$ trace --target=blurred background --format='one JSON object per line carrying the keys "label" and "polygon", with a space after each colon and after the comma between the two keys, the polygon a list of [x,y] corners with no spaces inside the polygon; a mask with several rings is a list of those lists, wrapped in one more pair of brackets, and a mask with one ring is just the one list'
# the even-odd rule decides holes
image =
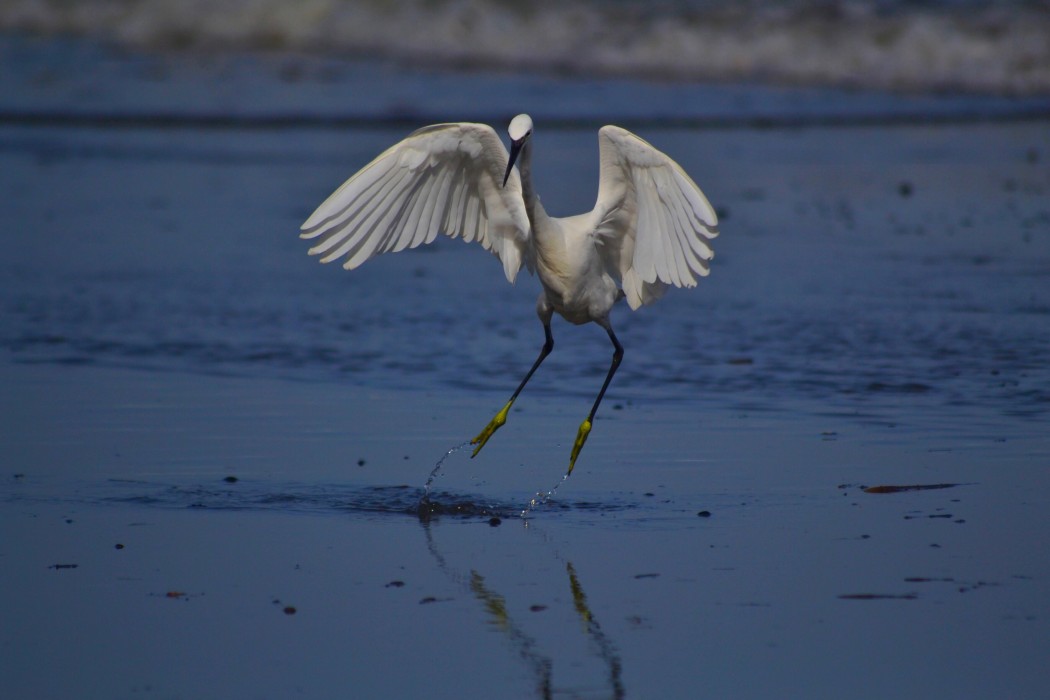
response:
{"label": "blurred background", "polygon": [[477,69],[540,70],[561,74],[768,82],[916,90],[962,90],[1021,95],[1050,91],[1050,3],[1038,0],[785,0],[777,2],[710,0],[535,0],[525,3],[503,0],[310,0],[290,4],[279,0],[237,0],[219,3],[203,0],[9,0],[0,6],[0,30],[38,35],[90,36],[141,49],[264,49],[392,59],[417,65]]}

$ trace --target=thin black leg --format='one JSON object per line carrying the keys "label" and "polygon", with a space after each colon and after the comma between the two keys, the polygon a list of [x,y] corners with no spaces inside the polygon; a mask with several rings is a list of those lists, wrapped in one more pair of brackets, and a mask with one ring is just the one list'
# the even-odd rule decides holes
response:
{"label": "thin black leg", "polygon": [[510,399],[511,403],[515,400],[530,379],[546,357],[552,352],[554,345],[551,329],[549,323],[544,323],[545,341],[538,357],[522,381],[514,392]]}
{"label": "thin black leg", "polygon": [[505,424],[507,416],[512,405],[529,380],[544,360],[552,351],[554,344],[548,316],[543,322],[545,335],[545,341],[538,357],[507,403],[475,438],[471,440],[471,444],[476,446],[471,457],[476,456],[498,428]]}
{"label": "thin black leg", "polygon": [[610,326],[603,324],[615,348],[611,364],[605,380],[588,416],[580,426],[572,449],[567,476],[571,473],[581,450],[591,430],[594,417],[609,385],[624,355],[624,350]]}
{"label": "thin black leg", "polygon": [[614,375],[620,364],[624,354],[624,349],[618,340],[611,328],[607,328],[608,334],[615,348],[611,364],[604,382],[591,410],[588,420],[592,422],[599,406]]}

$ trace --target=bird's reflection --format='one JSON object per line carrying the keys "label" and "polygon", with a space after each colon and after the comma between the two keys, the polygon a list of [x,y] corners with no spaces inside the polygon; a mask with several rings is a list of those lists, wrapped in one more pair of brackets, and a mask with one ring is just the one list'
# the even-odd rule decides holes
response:
{"label": "bird's reflection", "polygon": [[589,608],[583,588],[571,562],[566,562],[566,568],[575,608],[583,623],[585,632],[597,648],[599,656],[605,664],[608,672],[608,678],[613,692],[612,697],[618,699],[624,697],[624,690],[621,677],[622,671],[622,664],[617,651],[614,645],[602,629],[598,621]]}
{"label": "bird's reflection", "polygon": [[469,587],[475,598],[483,604],[490,620],[508,639],[528,666],[535,683],[537,695],[545,700],[552,697],[552,675],[553,663],[550,657],[540,650],[535,639],[522,630],[509,615],[503,596],[491,590],[485,584],[484,579],[477,571],[471,570],[469,580]]}
{"label": "bird's reflection", "polygon": [[[555,691],[552,678],[554,665],[552,655],[544,652],[542,643],[527,632],[511,615],[505,597],[491,587],[480,572],[472,567],[466,576],[450,565],[440,550],[434,537],[430,519],[421,520],[428,549],[440,568],[457,583],[463,586],[481,603],[490,623],[503,634],[525,663],[534,681],[536,696],[545,699],[552,698]],[[622,678],[622,663],[617,650],[602,628],[589,606],[583,586],[571,562],[565,562],[565,569],[574,607],[582,623],[582,629],[604,665],[611,698],[618,700],[625,696]]]}

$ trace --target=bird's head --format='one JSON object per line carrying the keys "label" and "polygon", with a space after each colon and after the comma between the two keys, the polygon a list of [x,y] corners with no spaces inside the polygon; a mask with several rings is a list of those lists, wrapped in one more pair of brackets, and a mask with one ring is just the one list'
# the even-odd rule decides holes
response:
{"label": "bird's head", "polygon": [[533,131],[533,123],[531,117],[526,114],[520,114],[513,118],[509,125],[508,129],[511,140],[511,148],[508,163],[503,182],[503,186],[505,186],[514,165],[522,149],[531,136]]}

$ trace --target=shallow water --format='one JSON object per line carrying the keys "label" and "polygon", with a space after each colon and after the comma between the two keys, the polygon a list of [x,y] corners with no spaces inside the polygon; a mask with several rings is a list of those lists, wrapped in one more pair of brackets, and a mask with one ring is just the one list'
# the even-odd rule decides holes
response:
{"label": "shallow water", "polygon": [[[456,697],[486,689],[521,697],[765,697],[782,692],[877,698],[902,690],[928,695],[1038,697],[1047,680],[1040,641],[1045,637],[1047,561],[1026,543],[1046,526],[1048,440],[1019,424],[989,435],[867,425],[850,420],[721,411],[637,410],[598,424],[586,453],[552,505],[536,510],[526,524],[514,516],[531,486],[561,472],[573,422],[560,397],[535,397],[486,448],[487,458],[450,462],[433,499],[446,510],[422,521],[416,511],[423,478],[452,436],[476,427],[478,401],[402,391],[352,392],[342,385],[92,367],[5,365],[6,460],[21,471],[0,481],[0,590],[25,602],[5,609],[0,635],[3,688],[13,696],[64,697],[90,689],[113,697],[232,695],[338,697],[353,694]],[[863,486],[946,484],[951,488],[872,493]],[[43,658],[63,667],[63,674],[38,673]],[[407,420],[417,428],[399,437],[391,427]],[[560,446],[539,439],[563,431]]]}
{"label": "shallow water", "polygon": [[[533,309],[538,285],[525,275],[511,288],[491,256],[455,241],[375,260],[354,273],[317,265],[296,235],[299,223],[343,178],[413,127],[380,114],[391,93],[372,89],[352,63],[331,83],[283,82],[254,58],[230,59],[234,73],[195,66],[157,75],[145,69],[177,58],[115,54],[77,44],[79,60],[103,63],[97,86],[71,75],[23,94],[34,109],[69,116],[85,104],[108,115],[158,114],[192,94],[201,113],[248,112],[247,121],[9,119],[0,126],[0,283],[0,375],[5,453],[0,489],[0,589],[13,601],[0,620],[0,694],[16,697],[137,696],[463,696],[485,691],[520,697],[768,697],[772,695],[1035,697],[1050,684],[1043,658],[1050,570],[1032,543],[1046,530],[1050,335],[1050,129],[1024,112],[977,99],[997,118],[973,122],[973,102],[743,88],[755,100],[723,101],[734,128],[687,128],[659,115],[703,114],[704,97],[734,88],[690,86],[672,112],[661,111],[677,88],[616,81],[523,80],[526,109],[563,119],[537,131],[537,185],[552,213],[573,213],[594,201],[598,150],[580,104],[623,105],[625,118],[654,117],[641,134],[683,163],[722,214],[712,276],[636,314],[620,308],[612,318],[627,352],[573,476],[524,523],[516,514],[564,473],[573,436],[605,374],[610,352],[604,332],[555,322],[556,348],[477,460],[461,449],[444,464],[424,519],[418,511],[428,473],[446,451],[477,433],[518,382],[543,340]],[[418,74],[394,72],[420,91],[420,113],[477,114],[480,93],[509,112],[515,92],[497,75]],[[371,100],[350,129],[330,121],[279,128],[256,117],[312,91],[327,94],[324,115],[349,113]],[[886,117],[804,127],[746,128],[763,109],[783,114],[861,113]],[[39,61],[68,55],[69,44],[19,43]],[[893,117],[919,106],[939,124]],[[143,74],[158,80],[154,92],[133,90]]]}
{"label": "shallow water", "polygon": [[[655,130],[646,136],[681,159],[724,213],[714,272],[693,292],[672,293],[656,307],[612,316],[627,351],[611,401],[678,400],[758,407],[799,400],[816,403],[814,410],[874,412],[906,402],[917,407],[971,407],[996,415],[1040,417],[1050,408],[1047,193],[1045,124],[896,129],[884,140],[871,128],[778,132]],[[513,288],[500,282],[500,268],[486,253],[454,242],[377,260],[353,275],[315,264],[295,235],[300,220],[352,170],[401,133],[390,129],[356,130],[352,139],[306,130],[258,133],[0,128],[0,148],[7,163],[0,184],[10,199],[4,243],[5,307],[0,343],[19,362],[86,363],[371,384],[433,390],[508,392],[534,356],[543,336],[532,310],[537,284],[526,276]],[[551,211],[570,212],[592,201],[596,178],[593,136],[557,130],[539,133],[539,187]],[[530,391],[592,396],[608,364],[607,339],[594,329],[554,325],[557,348]],[[848,161],[820,154],[850,152]]]}

